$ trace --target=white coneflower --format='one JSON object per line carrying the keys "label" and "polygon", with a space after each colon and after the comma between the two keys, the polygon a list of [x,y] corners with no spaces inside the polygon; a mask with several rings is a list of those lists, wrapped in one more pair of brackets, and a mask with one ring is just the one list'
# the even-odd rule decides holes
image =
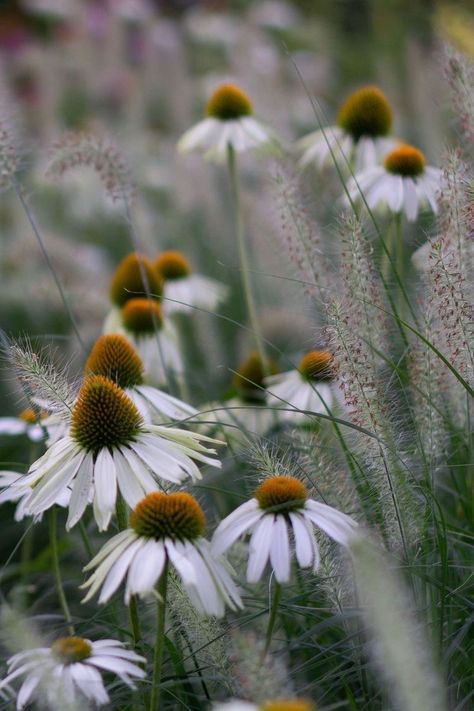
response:
{"label": "white coneflower", "polygon": [[276,142],[269,130],[253,117],[253,106],[247,95],[237,86],[233,84],[222,84],[214,93],[208,102],[206,109],[207,117],[189,130],[183,135],[178,144],[178,150],[182,152],[199,152],[204,153],[205,157],[217,161],[224,161],[227,157],[229,145],[237,153],[253,150]]}
{"label": "white coneflower", "polygon": [[190,307],[196,307],[210,311],[214,311],[220,303],[226,300],[229,290],[227,286],[214,279],[193,273],[189,262],[180,251],[170,250],[160,254],[155,261],[154,265],[158,273],[164,282],[164,294],[163,308],[166,313],[171,314],[175,312],[190,312]]}
{"label": "white coneflower", "polygon": [[114,381],[127,394],[137,407],[145,422],[162,422],[169,419],[180,420],[195,416],[198,413],[196,409],[179,399],[145,383],[144,378],[144,365],[138,354],[126,337],[120,334],[108,334],[100,337],[94,346],[85,365],[85,371],[87,375],[102,375]]}
{"label": "white coneflower", "polygon": [[169,494],[153,492],[140,501],[130,516],[130,527],[110,540],[84,570],[97,569],[82,587],[90,588],[84,602],[88,600],[102,587],[99,602],[104,603],[113,595],[126,575],[125,599],[127,603],[132,595],[146,596],[152,591],[168,563],[172,565],[178,574],[191,601],[199,612],[221,617],[226,605],[235,610],[243,606],[236,587],[219,558],[212,554],[209,543],[203,536],[206,523],[204,514],[198,503],[190,494],[182,492]]}
{"label": "white coneflower", "polygon": [[32,487],[33,491],[26,507],[26,514],[37,515],[54,505],[69,486],[72,490],[67,525],[68,530],[81,518],[89,501],[93,500],[94,515],[100,530],[106,529],[115,510],[118,490],[131,508],[146,494],[156,489],[164,482],[179,484],[187,478],[200,479],[201,474],[193,459],[217,467],[222,466],[213,449],[207,449],[201,442],[206,441],[217,442],[204,436],[181,429],[145,423],[133,402],[114,382],[102,376],[93,376],[85,379],[72,412],[69,432],[49,448],[44,455],[33,464],[19,486],[27,491]]}
{"label": "white coneflower", "polygon": [[141,297],[149,297],[155,299],[161,297],[163,289],[163,283],[153,266],[151,260],[144,254],[133,252],[125,256],[117,267],[111,279],[109,290],[109,296],[113,306],[106,318],[103,329],[105,333],[116,331],[121,325],[120,311],[130,299]]}
{"label": "white coneflower", "polygon": [[353,170],[358,171],[377,164],[399,142],[388,136],[392,126],[392,109],[384,93],[377,86],[364,86],[349,96],[339,111],[336,125],[318,130],[304,137],[297,142],[297,148],[302,154],[300,162],[303,167],[314,162],[319,168],[336,160],[344,169],[349,161]]}
{"label": "white coneflower", "polygon": [[335,385],[331,382],[333,357],[329,352],[315,350],[307,353],[301,360],[297,369],[264,378],[268,391],[268,402],[273,406],[282,408],[281,417],[293,421],[301,421],[309,416],[303,411],[308,411],[316,413],[327,413],[333,405],[335,392]]}
{"label": "white coneflower", "polygon": [[247,571],[247,582],[254,583],[259,581],[269,560],[278,583],[289,582],[291,557],[290,544],[290,530],[294,539],[296,559],[300,567],[318,569],[320,560],[319,549],[313,531],[313,527],[320,528],[333,539],[342,545],[347,546],[358,525],[353,519],[331,507],[308,498],[308,491],[301,481],[289,476],[270,476],[256,490],[254,498],[239,507],[220,523],[215,532],[212,541],[212,549],[217,554],[222,554],[239,538],[247,533],[251,533]]}
{"label": "white coneflower", "polygon": [[419,149],[407,144],[403,144],[393,150],[385,157],[383,165],[370,167],[358,173],[348,182],[347,187],[351,200],[360,201],[363,195],[370,209],[389,209],[392,213],[399,214],[405,213],[407,220],[415,221],[421,208],[428,206],[434,213],[438,212],[437,194],[440,188],[441,178],[441,171],[435,167],[427,166],[425,156]]}
{"label": "white coneflower", "polygon": [[235,699],[220,703],[214,704],[213,711],[316,711],[316,705],[310,699],[276,699],[265,701],[261,704],[257,704],[245,701]]}
{"label": "white coneflower", "polygon": [[126,336],[133,345],[143,363],[147,380],[156,385],[162,385],[167,384],[168,372],[178,377],[184,373],[184,364],[179,349],[179,341],[177,332],[170,320],[163,317],[161,306],[156,301],[145,298],[134,298],[127,301],[121,311],[116,313],[113,321],[109,319],[104,330],[107,333],[120,333]]}
{"label": "white coneflower", "polygon": [[[255,350],[241,363],[235,372],[232,382],[235,395],[221,403],[210,403],[201,407],[200,420],[206,423],[204,431],[215,432],[217,428],[225,433],[227,439],[238,444],[248,444],[249,437],[257,437],[265,435],[276,423],[275,410],[268,406],[264,381],[264,371],[259,354]],[[275,374],[279,371],[275,362],[267,357],[265,372]]]}
{"label": "white coneflower", "polygon": [[37,412],[32,408],[26,408],[20,413],[18,417],[0,417],[0,435],[10,435],[15,436],[24,434],[33,442],[39,442],[45,437],[46,431],[38,422],[48,416],[46,412]]}
{"label": "white coneflower", "polygon": [[87,701],[99,706],[111,703],[103,681],[102,672],[113,673],[130,687],[134,689],[133,678],[144,679],[145,673],[138,665],[147,661],[132,651],[127,650],[121,642],[111,639],[106,639],[95,642],[79,637],[71,636],[57,639],[50,647],[42,647],[21,652],[8,659],[8,674],[0,683],[1,690],[20,677],[24,679],[18,692],[16,708],[22,710],[35,699],[48,704],[48,708],[59,708],[61,704],[76,703]]}

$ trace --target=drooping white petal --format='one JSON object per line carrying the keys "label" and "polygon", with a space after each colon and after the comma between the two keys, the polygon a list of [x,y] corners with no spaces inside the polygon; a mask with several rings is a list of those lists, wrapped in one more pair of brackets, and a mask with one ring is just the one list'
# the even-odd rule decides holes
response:
{"label": "drooping white petal", "polygon": [[94,515],[100,531],[106,530],[110,522],[111,517],[115,510],[115,506],[117,493],[117,483],[114,459],[108,450],[104,448],[97,455],[94,466],[94,482],[95,494],[93,503]]}
{"label": "drooping white petal", "polygon": [[110,569],[104,582],[99,598],[99,603],[105,603],[112,596],[119,586],[125,576],[130,565],[136,553],[144,544],[144,539],[139,538],[133,542],[123,552]]}
{"label": "drooping white petal", "polygon": [[185,549],[182,543],[178,542],[174,542],[169,539],[165,539],[164,543],[170,560],[181,578],[185,586],[189,585],[195,587],[198,583],[198,579],[193,565],[187,558],[185,554]]}
{"label": "drooping white petal", "polygon": [[130,566],[128,574],[125,601],[127,605],[131,595],[135,594],[142,595],[150,592],[154,587],[162,572],[166,559],[166,554],[165,549],[162,543],[151,539],[144,543],[135,556]]}
{"label": "drooping white petal", "polygon": [[280,583],[288,582],[290,575],[290,552],[287,525],[284,516],[276,514],[271,533],[272,539],[270,550],[270,561],[275,574],[276,580]]}
{"label": "drooping white petal", "polygon": [[220,525],[215,532],[212,541],[212,549],[214,554],[219,555],[225,552],[239,537],[252,528],[255,523],[265,514],[261,509],[252,509],[247,511],[230,525],[221,528]]}
{"label": "drooping white petal", "polygon": [[255,526],[249,545],[249,556],[247,570],[247,579],[249,583],[255,583],[259,581],[267,563],[270,553],[270,549],[272,541],[272,531],[275,518],[273,514],[265,514]]}
{"label": "drooping white petal", "polygon": [[91,456],[85,456],[77,472],[75,480],[72,486],[72,490],[69,502],[69,511],[66,526],[66,530],[70,530],[82,516],[90,498],[91,494],[93,475],[93,460]]}
{"label": "drooping white petal", "polygon": [[337,542],[343,545],[347,546],[357,527],[357,523],[353,519],[331,507],[316,501],[308,500],[305,504],[304,513],[305,517],[311,521]]}
{"label": "drooping white petal", "polygon": [[93,666],[82,663],[76,663],[69,666],[70,673],[74,682],[87,699],[94,701],[100,705],[107,704],[110,700],[106,691],[100,674]]}
{"label": "drooping white petal", "polygon": [[298,513],[293,512],[289,512],[289,515],[293,529],[295,544],[295,551],[298,564],[303,568],[310,567],[314,560],[315,554],[315,544],[313,535],[311,530],[303,516]]}
{"label": "drooping white petal", "polygon": [[118,487],[122,496],[132,510],[140,500],[145,496],[147,492],[141,484],[140,480],[136,477],[127,460],[121,450],[116,450],[114,453],[114,461]]}

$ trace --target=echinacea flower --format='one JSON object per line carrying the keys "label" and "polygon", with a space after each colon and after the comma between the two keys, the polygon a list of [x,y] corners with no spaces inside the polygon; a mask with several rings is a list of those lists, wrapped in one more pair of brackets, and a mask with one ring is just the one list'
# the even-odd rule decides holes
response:
{"label": "echinacea flower", "polygon": [[130,299],[141,297],[148,297],[154,299],[161,297],[163,288],[163,284],[150,259],[145,255],[133,251],[121,260],[115,271],[110,282],[109,295],[113,307],[106,318],[103,329],[105,333],[114,332],[121,324],[120,311]]}
{"label": "echinacea flower", "polygon": [[176,312],[189,312],[191,307],[214,311],[220,303],[226,300],[229,291],[227,286],[214,279],[193,273],[189,262],[180,251],[170,250],[160,254],[155,261],[154,266],[164,282],[163,301],[163,309],[169,314]]}
{"label": "echinacea flower", "polygon": [[407,144],[403,144],[391,151],[385,158],[383,165],[369,168],[356,174],[347,184],[348,193],[353,201],[360,201],[363,195],[370,209],[388,208],[392,213],[399,214],[404,213],[408,221],[415,221],[421,208],[428,206],[434,213],[438,213],[437,194],[440,188],[441,171],[435,167],[427,166],[424,154],[418,149]]}
{"label": "echinacea flower", "polygon": [[102,375],[114,381],[132,400],[142,416],[145,422],[162,422],[167,419],[180,420],[195,416],[198,411],[183,401],[144,382],[144,364],[130,342],[122,334],[108,334],[100,337],[95,344],[86,363],[85,368],[86,375]]}
{"label": "echinacea flower", "polygon": [[307,411],[318,413],[327,413],[334,401],[333,386],[331,382],[333,357],[328,351],[309,351],[301,360],[297,369],[270,376],[264,380],[268,390],[268,403],[282,409],[281,418],[293,421],[303,421],[307,416]]}
{"label": "echinacea flower", "polygon": [[214,704],[213,711],[316,711],[316,706],[311,700],[298,698],[290,699],[279,699],[267,700],[260,704],[235,699],[220,703]]}
{"label": "echinacea flower", "polygon": [[40,425],[40,421],[46,417],[48,413],[42,412],[38,413],[32,408],[26,408],[20,413],[18,417],[0,417],[0,435],[8,435],[15,436],[24,434],[33,442],[40,442],[45,436],[46,430]]}
{"label": "echinacea flower", "polygon": [[143,363],[147,380],[156,385],[162,385],[167,383],[169,372],[178,377],[183,374],[184,364],[178,347],[178,335],[174,326],[171,321],[163,316],[161,306],[156,301],[145,298],[134,298],[127,301],[123,308],[117,312],[113,320],[109,318],[104,329],[105,333],[120,333],[128,338],[137,352]]}
{"label": "echinacea flower", "polygon": [[222,554],[239,538],[247,533],[251,534],[247,572],[247,582],[254,583],[259,582],[268,560],[279,583],[289,582],[291,567],[290,530],[294,539],[296,559],[301,568],[313,567],[317,571],[320,561],[319,548],[313,533],[313,527],[319,528],[341,545],[347,546],[358,524],[350,517],[329,506],[310,499],[306,487],[298,479],[288,476],[271,476],[263,481],[255,492],[254,498],[240,506],[219,524],[212,539],[212,549],[215,554]]}
{"label": "echinacea flower", "polygon": [[199,418],[205,425],[204,431],[210,433],[216,432],[218,428],[225,433],[227,439],[238,444],[248,444],[249,437],[253,438],[265,435],[276,423],[275,410],[266,403],[266,390],[264,382],[265,373],[277,373],[279,369],[273,359],[267,358],[265,372],[259,355],[255,350],[237,367],[232,380],[232,384],[235,395],[220,403],[210,403],[202,406]]}
{"label": "echinacea flower", "polygon": [[349,96],[339,111],[336,125],[320,129],[300,139],[296,145],[297,150],[303,152],[299,163],[304,167],[314,162],[320,168],[335,161],[345,170],[348,161],[354,171],[358,171],[380,163],[383,157],[399,142],[389,136],[393,120],[391,107],[385,95],[378,87],[369,85],[359,89]]}
{"label": "echinacea flower", "polygon": [[182,152],[197,152],[204,153],[205,157],[219,162],[225,160],[230,145],[236,153],[254,150],[275,143],[275,139],[265,127],[253,117],[253,106],[248,96],[237,86],[233,84],[224,84],[219,86],[209,100],[206,109],[207,117],[185,133],[178,143],[178,150]]}
{"label": "echinacea flower", "polygon": [[88,600],[102,587],[98,603],[105,603],[117,589],[126,575],[125,602],[133,595],[145,596],[152,592],[167,564],[171,564],[180,578],[192,603],[199,612],[220,617],[224,614],[225,605],[234,610],[242,607],[241,599],[234,583],[219,558],[212,554],[209,543],[203,536],[206,523],[204,514],[198,503],[190,494],[183,492],[168,494],[154,491],[138,503],[130,517],[130,527],[112,538],[83,570],[88,571],[95,568],[95,571],[82,587],[90,588],[84,602]]}
{"label": "echinacea flower", "polygon": [[17,710],[23,709],[35,699],[48,704],[48,708],[59,708],[70,703],[83,703],[87,701],[99,706],[111,703],[103,681],[102,672],[113,673],[130,687],[134,689],[133,678],[144,679],[145,673],[138,665],[147,661],[132,651],[127,650],[121,642],[111,639],[106,639],[95,642],[79,637],[71,636],[57,639],[50,647],[42,647],[21,652],[13,656],[7,661],[8,674],[0,683],[0,690],[8,686],[19,677],[24,679],[18,692],[16,706]]}
{"label": "echinacea flower", "polygon": [[54,444],[31,467],[18,486],[26,491],[34,489],[25,508],[27,514],[36,515],[49,508],[58,501],[68,487],[72,489],[66,528],[70,529],[81,518],[88,503],[92,499],[95,519],[100,530],[106,529],[115,510],[118,490],[131,508],[148,493],[155,490],[165,482],[179,484],[187,478],[200,479],[201,474],[193,459],[219,468],[222,464],[215,456],[215,450],[206,448],[201,442],[217,442],[205,436],[181,429],[144,423],[140,413],[130,398],[110,379],[97,375],[86,379],[80,391],[72,412],[69,432]]}

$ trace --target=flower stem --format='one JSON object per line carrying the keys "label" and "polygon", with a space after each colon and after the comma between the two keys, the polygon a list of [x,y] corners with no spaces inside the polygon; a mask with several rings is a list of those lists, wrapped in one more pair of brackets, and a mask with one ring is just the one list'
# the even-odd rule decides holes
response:
{"label": "flower stem", "polygon": [[239,182],[238,178],[235,151],[232,145],[228,143],[227,160],[234,210],[234,220],[241,270],[242,285],[244,293],[251,326],[256,342],[256,347],[262,364],[262,368],[265,369],[265,353],[264,344],[256,309],[255,301],[250,278],[249,262],[249,258],[247,246],[245,238],[241,207]]}
{"label": "flower stem", "polygon": [[282,587],[280,583],[277,580],[275,583],[274,593],[270,608],[270,613],[267,628],[266,634],[266,638],[264,650],[262,657],[264,658],[268,653],[272,638],[273,632],[275,626],[277,614],[281,597]]}
{"label": "flower stem", "polygon": [[73,636],[75,634],[72,622],[72,618],[64,591],[61,575],[59,562],[57,538],[57,509],[54,505],[49,512],[49,532],[51,552],[56,586],[59,600],[66,621],[69,634]]}
{"label": "flower stem", "polygon": [[157,616],[156,635],[154,654],[154,662],[149,711],[158,711],[160,704],[160,689],[162,665],[163,652],[165,636],[165,624],[166,600],[168,577],[168,562],[166,562],[158,584]]}

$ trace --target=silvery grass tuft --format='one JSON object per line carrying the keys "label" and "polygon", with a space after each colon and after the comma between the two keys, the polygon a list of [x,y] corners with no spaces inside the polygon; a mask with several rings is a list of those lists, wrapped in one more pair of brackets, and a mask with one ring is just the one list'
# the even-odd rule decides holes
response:
{"label": "silvery grass tuft", "polygon": [[351,548],[354,564],[354,574],[359,597],[366,624],[372,661],[385,683],[387,695],[395,708],[401,711],[447,711],[448,707],[444,687],[434,660],[428,628],[422,618],[418,619],[413,607],[413,600],[405,584],[386,554],[367,537],[361,536],[352,541]]}

